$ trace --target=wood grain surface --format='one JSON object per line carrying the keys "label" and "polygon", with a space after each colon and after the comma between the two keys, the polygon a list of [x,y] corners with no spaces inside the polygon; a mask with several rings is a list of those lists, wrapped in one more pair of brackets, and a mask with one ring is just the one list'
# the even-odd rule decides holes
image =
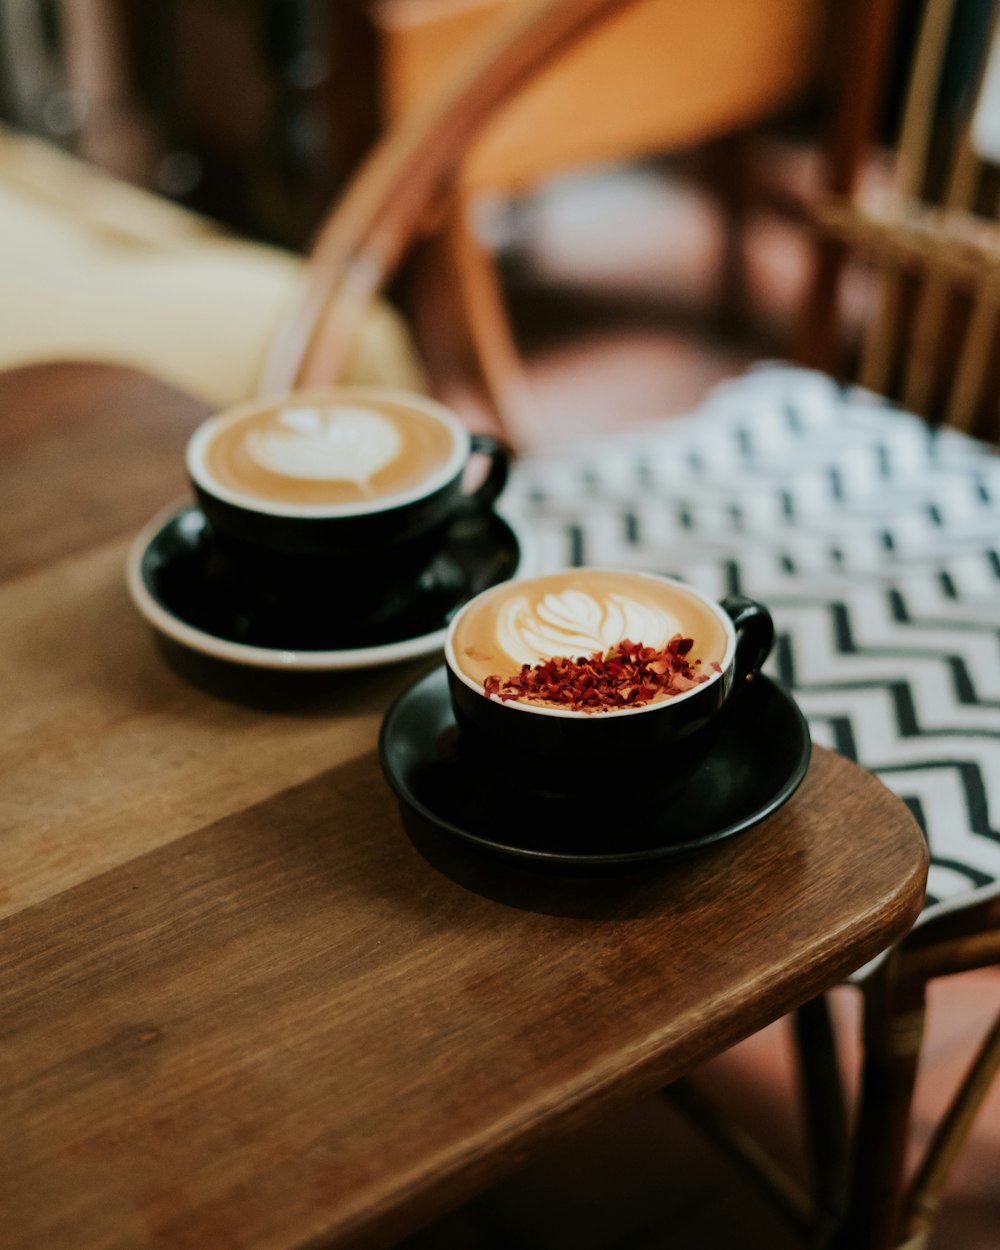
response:
{"label": "wood grain surface", "polygon": [[88,529],[89,507],[14,522],[16,553],[0,591],[0,890],[0,1245],[15,1250],[385,1246],[511,1169],[546,1142],[612,1105],[654,1089],[827,987],[905,932],[920,908],[926,865],[922,839],[905,806],[863,770],[822,749],[792,802],[756,829],[656,874],[566,879],[427,856],[409,841],[373,750],[384,708],[426,664],[301,681],[204,664],[157,645],[122,589],[128,535],[184,487],[176,462],[198,407],[157,383],[120,370],[82,366],[38,368],[0,377],[1,410],[36,415],[40,454],[28,416],[4,429],[3,490],[13,461],[22,497],[72,495],[77,474],[101,473],[111,415],[151,449],[141,477],[112,471],[79,489],[99,505],[101,524]]}
{"label": "wood grain surface", "polygon": [[209,413],[201,403],[136,372],[115,366],[71,363],[28,367],[0,374],[0,498],[3,502],[0,554],[0,580],[136,529],[166,503],[187,490],[182,451],[192,430]]}

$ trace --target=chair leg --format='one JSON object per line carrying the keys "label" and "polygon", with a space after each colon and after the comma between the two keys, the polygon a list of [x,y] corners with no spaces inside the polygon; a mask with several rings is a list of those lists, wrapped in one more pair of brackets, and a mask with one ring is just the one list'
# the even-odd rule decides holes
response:
{"label": "chair leg", "polygon": [[412,329],[434,395],[457,408],[475,429],[487,432],[505,441],[511,441],[511,433],[496,403],[496,396],[483,373],[477,346],[473,341],[461,295],[450,238],[443,225],[413,248],[405,273],[405,288],[397,296],[407,309]]}
{"label": "chair leg", "polygon": [[964,345],[952,383],[944,418],[945,423],[970,433],[974,428],[991,359],[991,346],[995,333],[1000,291],[994,280],[981,288],[974,298]]}
{"label": "chair leg", "polygon": [[811,1242],[814,1250],[821,1250],[829,1244],[843,1218],[847,1193],[849,1158],[846,1107],[835,1036],[827,996],[823,995],[804,1004],[795,1014],[796,1051],[810,1157],[815,1208],[815,1228]]}
{"label": "chair leg", "polygon": [[724,136],[708,146],[702,157],[706,179],[724,219],[723,247],[714,312],[715,331],[724,336],[743,334],[747,331],[750,305],[746,234],[751,215],[748,187],[751,166],[747,135],[737,134]]}
{"label": "chair leg", "polygon": [[476,238],[472,224],[473,203],[460,203],[446,233],[452,271],[456,276],[459,296],[480,372],[509,443],[514,446],[526,444],[539,427],[540,418],[513,334],[495,258],[490,250]]}
{"label": "chair leg", "polygon": [[998,1016],[983,1042],[944,1118],[930,1143],[910,1189],[905,1216],[907,1240],[926,1239],[939,1206],[941,1194],[952,1167],[971,1130],[974,1120],[994,1078],[1000,1070],[1000,1016]]}
{"label": "chair leg", "polygon": [[899,323],[903,313],[903,273],[895,263],[887,263],[880,277],[876,311],[867,324],[862,341],[859,381],[862,386],[882,394],[889,394],[895,369]]}
{"label": "chair leg", "polygon": [[864,1058],[858,1116],[854,1131],[853,1163],[847,1212],[834,1244],[842,1250],[892,1250],[896,1243],[901,1210],[912,1103],[925,1020],[925,982],[919,978],[900,980],[894,976],[892,959],[865,985]]}
{"label": "chair leg", "polygon": [[838,239],[821,239],[814,244],[814,268],[799,320],[792,349],[792,358],[805,366],[840,377],[844,376],[843,345],[838,334],[840,285],[847,258],[847,249]]}

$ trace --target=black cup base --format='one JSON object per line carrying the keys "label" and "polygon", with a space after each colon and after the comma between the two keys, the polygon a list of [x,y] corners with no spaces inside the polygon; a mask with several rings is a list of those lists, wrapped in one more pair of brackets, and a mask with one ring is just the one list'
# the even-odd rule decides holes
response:
{"label": "black cup base", "polygon": [[362,618],[379,617],[396,610],[429,578],[458,580],[458,572],[448,567],[446,548],[450,530],[445,524],[400,547],[354,551],[336,556],[295,553],[274,553],[252,546],[219,532],[208,522],[207,538],[211,549],[209,575],[217,582],[238,590],[244,599],[263,605],[274,600],[306,610],[335,598],[347,614]]}
{"label": "black cup base", "polygon": [[787,801],[804,777],[810,754],[809,729],[791,697],[767,677],[759,677],[734,696],[709,751],[680,783],[650,755],[609,763],[604,769],[589,762],[578,774],[553,772],[550,762],[539,756],[512,759],[468,740],[455,724],[444,665],[419,680],[400,697],[387,714],[380,739],[380,758],[387,780],[399,798],[404,824],[410,833],[425,840],[428,829],[466,853],[515,860],[522,864],[568,871],[646,866],[714,844],[753,826]]}
{"label": "black cup base", "polygon": [[[684,788],[707,755],[720,730],[728,708],[710,726],[665,747],[633,752],[624,761],[554,758],[528,750],[517,749],[487,737],[474,726],[457,721],[455,733],[446,749],[453,755],[456,767],[469,776],[490,781],[507,776],[524,786],[534,805],[556,803],[562,820],[577,816],[589,825],[598,819],[613,818],[621,809],[618,781],[629,794],[629,802],[642,810],[657,806]],[[604,776],[611,783],[606,791],[594,781]]]}

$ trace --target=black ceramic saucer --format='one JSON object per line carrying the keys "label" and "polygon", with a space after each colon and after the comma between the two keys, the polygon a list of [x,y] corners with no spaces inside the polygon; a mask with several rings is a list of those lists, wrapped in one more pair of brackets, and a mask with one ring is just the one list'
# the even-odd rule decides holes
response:
{"label": "black ceramic saucer", "polygon": [[193,650],[242,665],[283,670],[329,671],[387,664],[428,654],[441,647],[451,616],[474,594],[523,570],[525,544],[506,520],[489,511],[461,514],[451,526],[442,552],[415,578],[390,599],[359,617],[345,613],[343,588],[332,588],[328,598],[312,599],[307,609],[248,591],[228,573],[215,548],[210,528],[199,509],[188,505],[153,520],[134,541],[128,560],[127,585],[137,608],[158,631]]}
{"label": "black ceramic saucer", "polygon": [[726,719],[711,753],[681,790],[670,794],[657,788],[652,760],[590,772],[582,787],[571,794],[554,791],[546,776],[502,775],[477,753],[468,751],[454,722],[443,665],[418,680],[399,697],[384,719],[380,740],[380,760],[384,774],[398,797],[406,829],[417,844],[428,837],[522,863],[573,870],[647,865],[721,841],[755,825],[788,801],[803,778],[811,755],[807,722],[790,696],[770,679],[762,676],[736,693],[724,713]]}

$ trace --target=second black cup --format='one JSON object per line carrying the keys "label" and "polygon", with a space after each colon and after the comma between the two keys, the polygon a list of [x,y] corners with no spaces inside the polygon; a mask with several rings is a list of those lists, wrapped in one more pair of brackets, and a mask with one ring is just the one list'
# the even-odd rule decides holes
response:
{"label": "second black cup", "polygon": [[[490,508],[507,479],[509,452],[489,436],[471,434],[448,408],[419,394],[383,388],[341,387],[294,392],[244,404],[209,418],[193,435],[187,449],[187,469],[200,505],[217,540],[221,556],[239,578],[265,592],[299,596],[334,592],[360,609],[418,575],[439,552],[451,524],[462,511]],[[486,473],[472,491],[464,489],[467,464],[478,453],[488,458]]]}

